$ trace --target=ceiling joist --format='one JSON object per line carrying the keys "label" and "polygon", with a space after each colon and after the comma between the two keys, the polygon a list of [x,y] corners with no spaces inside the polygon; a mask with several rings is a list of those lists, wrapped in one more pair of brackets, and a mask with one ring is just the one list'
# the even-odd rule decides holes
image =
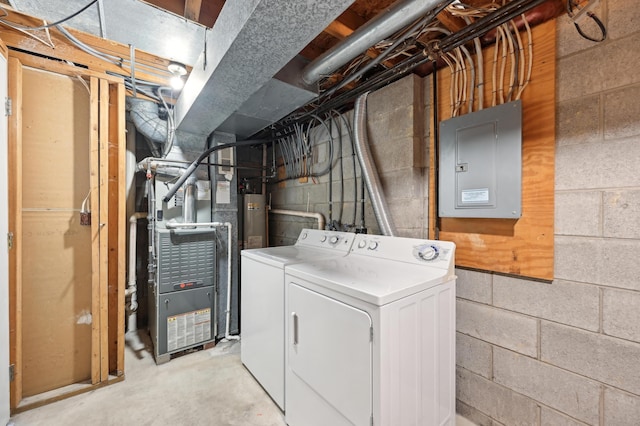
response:
{"label": "ceiling joist", "polygon": [[185,18],[193,21],[197,22],[199,21],[202,3],[202,0],[185,0],[184,13]]}

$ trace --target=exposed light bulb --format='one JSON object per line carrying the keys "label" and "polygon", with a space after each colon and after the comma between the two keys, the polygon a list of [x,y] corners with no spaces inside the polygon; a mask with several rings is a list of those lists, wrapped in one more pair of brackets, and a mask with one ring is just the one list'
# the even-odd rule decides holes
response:
{"label": "exposed light bulb", "polygon": [[185,83],[182,77],[178,75],[175,75],[170,78],[170,84],[173,89],[177,91],[181,90],[184,86]]}

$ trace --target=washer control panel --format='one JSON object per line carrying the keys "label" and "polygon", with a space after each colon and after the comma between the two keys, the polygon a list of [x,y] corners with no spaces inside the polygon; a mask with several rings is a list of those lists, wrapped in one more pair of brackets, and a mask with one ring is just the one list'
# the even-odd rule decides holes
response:
{"label": "washer control panel", "polygon": [[330,249],[347,252],[350,250],[353,243],[355,234],[346,232],[329,231],[313,229],[303,229],[300,234],[296,243],[297,246],[318,247]]}

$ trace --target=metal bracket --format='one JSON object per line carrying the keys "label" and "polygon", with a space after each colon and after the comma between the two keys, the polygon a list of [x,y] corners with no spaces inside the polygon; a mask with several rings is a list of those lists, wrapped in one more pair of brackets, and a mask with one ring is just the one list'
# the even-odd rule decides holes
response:
{"label": "metal bracket", "polygon": [[10,97],[6,97],[5,100],[5,116],[11,116],[12,114],[12,100]]}
{"label": "metal bracket", "polygon": [[7,241],[8,249],[10,250],[13,248],[14,236],[13,232],[8,232],[7,235]]}
{"label": "metal bracket", "polygon": [[9,365],[9,381],[12,382],[14,381],[15,377],[15,366],[16,365],[13,364]]}

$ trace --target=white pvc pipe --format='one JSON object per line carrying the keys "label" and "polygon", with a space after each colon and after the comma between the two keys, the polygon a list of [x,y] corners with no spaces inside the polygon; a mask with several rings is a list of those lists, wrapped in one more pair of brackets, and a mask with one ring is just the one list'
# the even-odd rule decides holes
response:
{"label": "white pvc pipe", "polygon": [[130,224],[129,237],[129,260],[128,281],[127,288],[125,291],[125,296],[131,296],[130,305],[130,310],[134,312],[137,308],[137,297],[136,262],[137,228],[137,220],[147,217],[147,213],[138,212],[131,215],[129,220]]}
{"label": "white pvc pipe", "polygon": [[322,213],[314,212],[307,212],[291,210],[274,209],[268,211],[273,214],[288,215],[292,216],[313,218],[318,221],[318,229],[323,230],[325,227],[325,219]]}
{"label": "white pvc pipe", "polygon": [[165,225],[168,229],[207,227],[217,228],[222,226],[227,227],[228,231],[227,272],[227,294],[226,309],[225,340],[240,340],[240,335],[230,335],[231,296],[232,278],[232,266],[231,262],[232,250],[232,224],[229,222],[214,222],[192,223],[172,223],[170,222]]}

